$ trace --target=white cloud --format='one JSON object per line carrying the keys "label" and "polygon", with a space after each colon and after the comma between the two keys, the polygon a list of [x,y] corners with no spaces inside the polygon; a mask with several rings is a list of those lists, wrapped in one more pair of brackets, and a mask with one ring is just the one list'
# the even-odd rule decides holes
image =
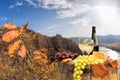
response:
{"label": "white cloud", "polygon": [[57,11],[56,12],[58,16],[58,18],[62,18],[75,17],[80,15],[88,11],[89,11],[91,6],[87,4],[83,4],[78,0],[72,0],[74,1],[70,0],[71,1],[67,0],[43,0],[42,3],[43,3],[42,6],[43,8],[50,9],[56,9]]}
{"label": "white cloud", "polygon": [[45,34],[49,36],[52,36],[56,34],[61,34],[61,29],[62,31],[61,27],[57,26],[49,26],[51,27],[47,27],[45,30]]}
{"label": "white cloud", "polygon": [[80,19],[77,19],[73,21],[70,22],[70,24],[72,24],[74,26],[85,26],[89,25],[91,21],[90,22],[90,18],[84,18]]}
{"label": "white cloud", "polygon": [[[90,6],[86,4],[83,5],[72,7],[71,8],[66,10],[66,9],[58,11],[57,12],[58,18],[66,18],[79,16],[89,11],[90,10]],[[74,6],[74,5],[73,4],[73,6]]]}
{"label": "white cloud", "polygon": [[11,9],[17,6],[22,6],[24,4],[21,2],[17,2],[13,5],[11,5],[10,4],[9,9]]}
{"label": "white cloud", "polygon": [[53,29],[57,27],[55,26],[49,26],[51,27],[47,27],[46,30],[48,30],[48,31]]}
{"label": "white cloud", "polygon": [[51,9],[56,10],[57,16],[58,14],[57,18],[66,18],[80,16],[78,15],[84,14],[84,13],[89,11],[91,7],[91,5],[84,3],[79,0],[35,0],[37,1],[31,0],[24,0],[30,4],[28,5],[33,5],[35,7],[40,7],[51,10]]}
{"label": "white cloud", "polygon": [[7,19],[7,17],[5,16],[0,16],[0,22],[8,20]]}
{"label": "white cloud", "polygon": [[37,6],[36,2],[35,4],[34,1],[30,0],[24,0],[30,4],[28,5],[33,5],[35,8]]}
{"label": "white cloud", "polygon": [[14,5],[18,6],[22,6],[24,4],[21,2],[16,2],[16,4]]}
{"label": "white cloud", "polygon": [[15,6],[14,5],[10,5],[9,8],[10,9],[14,8]]}
{"label": "white cloud", "polygon": [[70,3],[69,5],[68,2],[65,0],[42,0],[42,7],[48,9],[57,9],[55,10],[60,9],[67,9],[71,7]]}

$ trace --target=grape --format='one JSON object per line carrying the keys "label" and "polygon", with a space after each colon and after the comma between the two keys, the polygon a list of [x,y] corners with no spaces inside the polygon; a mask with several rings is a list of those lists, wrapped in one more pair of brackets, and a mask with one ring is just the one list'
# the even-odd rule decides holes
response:
{"label": "grape", "polygon": [[72,58],[72,54],[69,54],[69,57]]}
{"label": "grape", "polygon": [[64,55],[63,54],[62,59],[65,59],[67,57]]}
{"label": "grape", "polygon": [[81,69],[85,69],[85,66],[83,65],[82,64]]}
{"label": "grape", "polygon": [[66,58],[67,53],[64,51],[62,54],[62,56],[65,56]]}
{"label": "grape", "polygon": [[60,53],[56,53],[56,57],[60,56],[62,54]]}
{"label": "grape", "polygon": [[78,55],[76,52],[74,55],[74,60]]}
{"label": "grape", "polygon": [[62,57],[61,53],[56,53],[55,57],[55,61],[61,61],[62,59]]}
{"label": "grape", "polygon": [[66,54],[66,58],[69,58],[70,55],[68,54]]}
{"label": "grape", "polygon": [[82,80],[81,77],[81,76],[83,73],[83,69],[85,69],[86,65],[89,65],[101,63],[104,61],[100,59],[94,59],[94,56],[93,55],[87,56],[89,55],[84,55],[82,56],[78,56],[75,61],[74,63],[75,69],[74,67],[73,79],[76,80]]}
{"label": "grape", "polygon": [[80,76],[78,74],[77,79],[80,79]]}
{"label": "grape", "polygon": [[72,58],[72,60],[76,58],[78,55],[77,53],[73,53],[64,51],[65,52],[59,53],[61,52],[56,53],[55,58],[56,59],[58,59],[54,61],[60,61],[64,59],[71,58]]}
{"label": "grape", "polygon": [[75,65],[76,68],[79,64],[80,63],[78,63],[73,64]]}

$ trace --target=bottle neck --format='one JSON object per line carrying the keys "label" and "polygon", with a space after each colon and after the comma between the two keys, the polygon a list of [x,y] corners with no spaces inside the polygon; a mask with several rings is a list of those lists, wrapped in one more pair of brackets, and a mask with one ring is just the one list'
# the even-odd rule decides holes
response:
{"label": "bottle neck", "polygon": [[94,40],[96,37],[96,33],[94,32],[92,32],[92,39]]}
{"label": "bottle neck", "polygon": [[94,25],[92,28],[92,40],[94,41],[94,45],[97,46],[98,45],[98,41],[96,35],[96,27]]}
{"label": "bottle neck", "polygon": [[96,27],[94,25],[92,28],[92,39],[94,39],[96,35]]}

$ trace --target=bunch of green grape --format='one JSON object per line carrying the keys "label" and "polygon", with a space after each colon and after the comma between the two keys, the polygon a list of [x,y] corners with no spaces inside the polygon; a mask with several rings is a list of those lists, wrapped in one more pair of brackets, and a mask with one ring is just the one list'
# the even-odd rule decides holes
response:
{"label": "bunch of green grape", "polygon": [[86,65],[89,65],[101,63],[104,61],[100,59],[94,59],[94,56],[92,55],[87,56],[89,55],[82,55],[84,56],[79,56],[75,59],[74,63],[75,69],[74,67],[73,79],[76,80],[82,80],[81,77],[81,76],[83,73],[83,69],[85,69]]}

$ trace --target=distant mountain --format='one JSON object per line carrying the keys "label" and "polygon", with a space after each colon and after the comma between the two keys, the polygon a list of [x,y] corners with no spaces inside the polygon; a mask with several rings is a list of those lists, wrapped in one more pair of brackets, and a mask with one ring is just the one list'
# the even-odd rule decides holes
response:
{"label": "distant mountain", "polygon": [[[98,43],[113,43],[120,42],[120,35],[109,35],[103,36],[99,35],[101,36],[97,36],[98,41],[100,42]],[[73,38],[69,38],[76,42],[78,42],[79,38],[80,37],[71,37]]]}
{"label": "distant mountain", "polygon": [[98,39],[100,43],[113,43],[120,42],[120,35],[107,35],[105,36],[97,36]]}

